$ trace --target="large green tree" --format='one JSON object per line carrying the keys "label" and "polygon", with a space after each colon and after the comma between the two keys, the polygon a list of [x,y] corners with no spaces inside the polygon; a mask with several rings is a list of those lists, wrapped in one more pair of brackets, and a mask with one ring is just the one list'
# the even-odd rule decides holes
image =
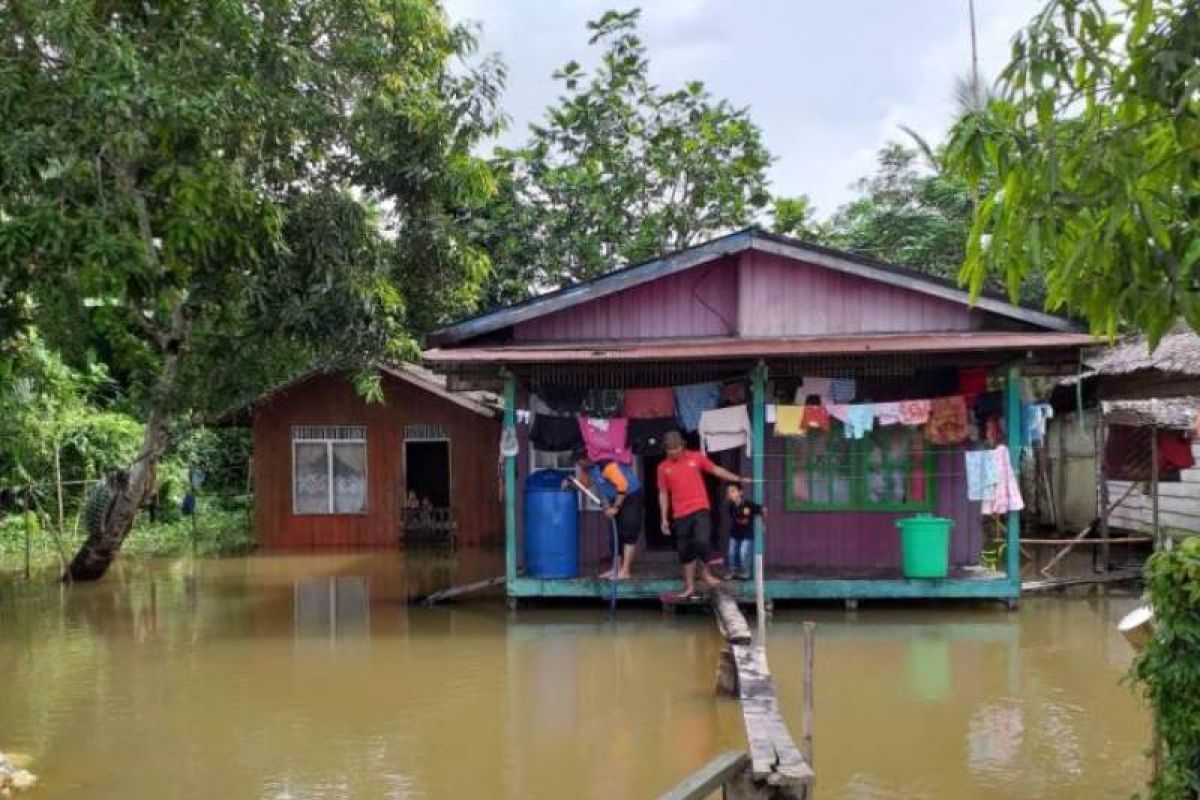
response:
{"label": "large green tree", "polygon": [[637,33],[638,10],[622,13],[610,11],[588,25],[591,45],[601,48],[598,65],[590,72],[574,60],[554,73],[563,93],[541,123],[533,125],[525,147],[497,152],[494,162],[502,176],[496,198],[469,214],[475,240],[490,252],[496,271],[488,299],[502,302],[602,274],[621,264],[657,256],[751,223],[768,202],[765,171],[771,159],[747,111],[712,97],[701,82],[691,82],[677,89],[663,89],[651,82],[646,48]]}
{"label": "large green tree", "polygon": [[[271,353],[336,357],[354,365],[403,351],[416,308],[425,325],[443,309],[467,307],[487,263],[460,236],[451,211],[473,204],[489,188],[488,170],[470,154],[479,137],[492,133],[497,71],[488,64],[471,67],[459,59],[473,44],[468,33],[451,25],[433,0],[63,0],[55,3],[9,0],[0,16],[0,316],[10,333],[35,320],[51,341],[66,347],[74,337],[98,337],[119,373],[126,376],[146,426],[140,452],[128,469],[114,476],[100,521],[68,569],[71,578],[85,580],[102,576],[155,484],[156,468],[176,425],[196,408],[219,405],[224,379],[268,364]],[[421,298],[406,307],[406,290]]]}
{"label": "large green tree", "polygon": [[1012,292],[1029,273],[1045,274],[1048,306],[1087,316],[1095,330],[1112,335],[1124,324],[1133,324],[1156,341],[1180,315],[1200,329],[1200,294],[1196,293],[1200,267],[1200,6],[1191,0],[1124,0],[1116,9],[1098,0],[1051,0],[1014,42],[1011,61],[1002,74],[998,97],[979,111],[967,114],[953,131],[947,161],[979,192],[962,275],[976,291],[990,275],[1002,276]]}

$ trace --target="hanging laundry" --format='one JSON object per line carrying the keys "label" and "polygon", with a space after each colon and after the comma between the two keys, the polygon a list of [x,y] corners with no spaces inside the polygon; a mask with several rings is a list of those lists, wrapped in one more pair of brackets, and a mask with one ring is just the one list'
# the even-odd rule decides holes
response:
{"label": "hanging laundry", "polygon": [[1179,431],[1160,430],[1158,434],[1158,451],[1160,471],[1172,472],[1193,467],[1195,463],[1191,442]]}
{"label": "hanging laundry", "polygon": [[532,414],[530,410],[526,409],[517,409],[515,412],[515,417],[518,424],[527,425],[532,421]]}
{"label": "hanging laundry", "polygon": [[630,448],[634,454],[655,456],[664,454],[663,438],[668,431],[677,430],[678,424],[673,416],[659,418],[647,419],[629,419],[627,435]]}
{"label": "hanging laundry", "polygon": [[874,403],[876,425],[885,426],[899,424],[902,422],[901,413],[901,403],[897,402]]}
{"label": "hanging laundry", "polygon": [[1012,464],[1008,448],[1003,444],[991,451],[996,475],[995,491],[991,499],[983,501],[981,512],[986,515],[1000,514],[1018,511],[1024,509],[1024,503]]}
{"label": "hanging laundry", "polygon": [[536,390],[537,396],[544,405],[546,410],[554,413],[571,415],[580,413],[583,409],[586,392],[577,388],[553,384],[539,384]]}
{"label": "hanging laundry", "polygon": [[844,434],[846,438],[861,439],[873,429],[875,419],[874,406],[870,404],[858,404],[848,406],[847,417],[844,423]]}
{"label": "hanging laundry", "polygon": [[587,392],[584,398],[582,409],[583,414],[592,418],[610,418],[623,416],[624,398],[624,390],[614,389],[592,389]]}
{"label": "hanging laundry", "polygon": [[703,450],[710,453],[744,447],[747,456],[752,455],[752,447],[753,433],[746,405],[737,405],[703,412],[700,419],[699,430]]}
{"label": "hanging laundry", "polygon": [[900,403],[900,423],[911,426],[924,424],[928,421],[930,412],[930,400],[907,400]]}
{"label": "hanging laundry", "polygon": [[824,406],[825,410],[829,413],[830,417],[839,421],[845,423],[848,419],[851,406],[847,404],[826,403]]}
{"label": "hanging laundry", "polygon": [[628,420],[624,418],[601,419],[586,417],[578,417],[578,427],[586,448],[589,459],[593,461],[611,460],[623,463],[630,463],[633,457],[628,445]]}
{"label": "hanging laundry", "polygon": [[996,415],[1001,415],[1004,410],[1004,393],[998,392],[985,392],[974,397],[970,407],[977,425],[984,426],[989,418]]}
{"label": "hanging laundry", "polygon": [[967,500],[972,501],[979,501],[992,500],[995,496],[996,488],[998,481],[995,458],[991,449],[964,452],[967,481]]}
{"label": "hanging laundry", "polygon": [[647,419],[673,417],[676,411],[674,391],[669,387],[643,388],[626,390],[624,398],[624,406],[625,416],[630,419]]}
{"label": "hanging laundry", "polygon": [[930,443],[944,445],[962,443],[968,436],[968,421],[967,408],[964,400],[960,395],[933,399],[930,406],[930,416],[925,428],[925,438]]}
{"label": "hanging laundry", "polygon": [[1048,404],[1034,404],[1023,406],[1022,411],[1022,433],[1024,446],[1029,447],[1040,445],[1045,439],[1047,423],[1054,415],[1053,408]]}
{"label": "hanging laundry", "polygon": [[502,435],[500,441],[500,454],[501,458],[509,458],[517,456],[519,452],[519,440],[514,426],[505,426],[502,431]]}
{"label": "hanging laundry", "polygon": [[548,452],[559,452],[576,450],[584,444],[578,421],[575,417],[539,413],[535,415],[529,435],[530,442],[535,449]]}
{"label": "hanging laundry", "polygon": [[855,399],[857,391],[857,387],[855,379],[849,378],[836,378],[831,380],[830,389],[830,399],[836,403],[850,403]]}
{"label": "hanging laundry", "polygon": [[798,405],[776,405],[775,435],[783,437],[800,437],[806,435],[806,429],[802,426],[804,406]]}
{"label": "hanging laundry", "polygon": [[960,368],[958,378],[958,393],[964,395],[971,395],[985,393],[988,388],[988,373],[986,367],[975,367],[971,368]]}
{"label": "hanging laundry", "polygon": [[818,397],[822,403],[833,401],[831,390],[832,380],[828,378],[814,377],[803,377],[795,393],[795,403],[803,406],[812,395]]}
{"label": "hanging laundry", "polygon": [[827,432],[830,428],[830,419],[829,414],[822,406],[814,405],[806,405],[802,407],[802,418],[801,425],[806,431],[819,430]]}
{"label": "hanging laundry", "polygon": [[769,424],[774,424],[776,421],[776,404],[769,404],[765,406],[765,422]]}
{"label": "hanging laundry", "polygon": [[733,406],[747,403],[749,398],[748,387],[744,381],[738,381],[725,384],[722,387],[720,397],[720,404],[724,406]]}
{"label": "hanging laundry", "polygon": [[701,383],[675,387],[674,392],[676,411],[676,416],[680,426],[687,431],[694,431],[698,429],[701,414],[705,411],[716,408],[719,403],[721,387],[719,383]]}

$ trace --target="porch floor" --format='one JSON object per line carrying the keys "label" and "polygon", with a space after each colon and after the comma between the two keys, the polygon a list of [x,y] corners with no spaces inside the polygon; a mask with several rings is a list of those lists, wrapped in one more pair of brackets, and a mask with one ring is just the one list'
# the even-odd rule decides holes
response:
{"label": "porch floor", "polygon": [[[899,568],[769,567],[765,571],[765,591],[769,599],[948,598],[1013,598],[1019,596],[1019,582],[1009,580],[1003,573],[979,567],[953,567],[946,579],[906,579]],[[617,582],[618,598],[652,599],[681,589],[680,565],[672,553],[643,553],[633,567],[633,579]],[[519,576],[507,586],[510,597],[547,597],[608,599],[612,590],[611,581],[597,577],[598,571],[580,577],[561,579],[548,579]],[[752,600],[754,596],[754,580],[726,581],[727,586],[739,599]],[[719,577],[726,571],[721,564],[713,569]]]}

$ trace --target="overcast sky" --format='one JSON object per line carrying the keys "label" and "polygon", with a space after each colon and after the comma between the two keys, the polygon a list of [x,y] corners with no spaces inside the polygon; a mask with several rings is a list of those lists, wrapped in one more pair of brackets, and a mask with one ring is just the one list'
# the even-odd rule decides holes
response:
{"label": "overcast sky", "polygon": [[[952,117],[954,80],[969,73],[970,54],[967,0],[650,0],[642,3],[642,33],[649,50],[652,78],[663,87],[675,87],[692,78],[704,81],[715,95],[748,107],[776,161],[770,171],[773,192],[784,195],[809,194],[823,216],[853,196],[852,183],[872,171],[875,151],[887,141],[905,137],[898,126],[907,125],[932,141],[940,141]],[[503,103],[513,122],[500,142],[514,145],[526,139],[528,123],[539,119],[559,90],[550,73],[573,58],[589,64],[585,23],[609,8],[624,10],[637,5],[609,0],[443,0],[453,21],[474,20],[482,24],[482,51],[500,53],[510,71]],[[990,81],[1006,61],[1012,36],[1042,6],[1042,0],[975,0],[982,75]]]}

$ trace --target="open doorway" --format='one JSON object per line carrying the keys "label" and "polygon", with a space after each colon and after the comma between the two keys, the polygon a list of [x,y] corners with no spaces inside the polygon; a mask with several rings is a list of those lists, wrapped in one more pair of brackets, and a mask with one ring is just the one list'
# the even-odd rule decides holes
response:
{"label": "open doorway", "polygon": [[404,448],[405,507],[413,506],[414,500],[417,507],[440,509],[449,508],[451,487],[450,454],[450,443],[448,439],[425,439],[421,440],[405,440]]}

